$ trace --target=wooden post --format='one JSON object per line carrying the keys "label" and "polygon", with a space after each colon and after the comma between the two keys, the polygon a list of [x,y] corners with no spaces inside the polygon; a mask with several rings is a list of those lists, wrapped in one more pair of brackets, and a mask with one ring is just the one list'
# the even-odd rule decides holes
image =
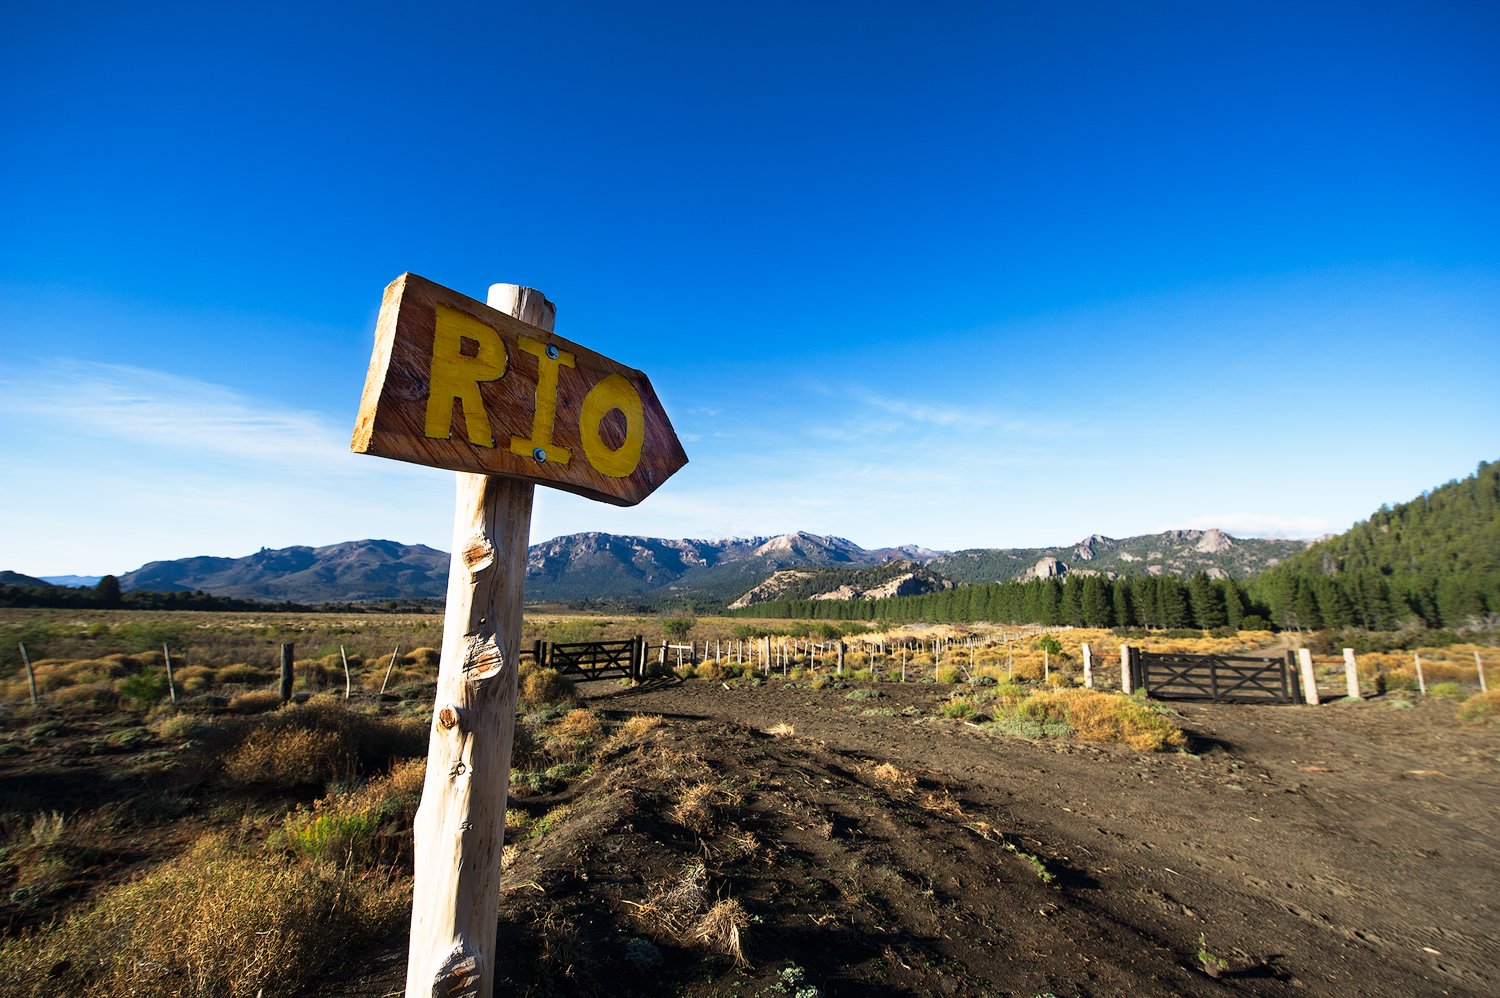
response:
{"label": "wooden post", "polygon": [[1479,650],[1474,650],[1474,656],[1481,693],[1487,693],[1487,683],[1481,656]]}
{"label": "wooden post", "polygon": [[177,700],[173,670],[168,642],[164,642],[163,647],[166,672],[168,681],[170,700],[175,705]]}
{"label": "wooden post", "polygon": [[1357,670],[1357,664],[1354,649],[1345,647],[1342,651],[1345,665],[1347,696],[1353,699],[1359,699],[1361,695]]}
{"label": "wooden post", "polygon": [[1317,687],[1311,653],[1308,648],[1300,648],[1297,652],[1305,702],[1310,705],[1319,705],[1321,701]]}
{"label": "wooden post", "polygon": [[764,673],[767,678],[771,675],[771,644],[769,635],[763,637],[763,651]]}
{"label": "wooden post", "polygon": [[1426,695],[1427,691],[1422,665],[1419,653],[1414,652],[1414,657],[1415,669],[1419,685],[1419,691],[1422,695]]}
{"label": "wooden post", "polygon": [[283,643],[280,647],[280,674],[279,691],[280,699],[284,704],[291,699],[293,683],[294,665],[294,643]]}
{"label": "wooden post", "polygon": [[341,643],[340,651],[346,682],[344,697],[345,701],[349,700],[351,691],[351,676],[345,647]]}
{"label": "wooden post", "polygon": [[383,697],[396,660],[399,652],[399,643],[393,649],[392,655],[378,695],[379,697]]}
{"label": "wooden post", "polygon": [[1083,668],[1084,682],[1085,688],[1093,688],[1092,665],[1092,657],[1091,648],[1088,643],[1081,643],[1081,650]]}
{"label": "wooden post", "polygon": [[38,704],[38,696],[33,666],[23,642],[18,644],[22,660],[27,674],[31,704],[34,706]]}
{"label": "wooden post", "polygon": [[1132,694],[1134,689],[1131,662],[1131,655],[1132,649],[1127,645],[1122,644],[1120,648],[1121,662],[1121,691],[1126,694]]}
{"label": "wooden post", "polygon": [[[443,638],[425,784],[415,823],[413,908],[406,985],[407,998],[492,996],[505,817],[517,698],[517,673],[523,592],[534,484],[517,479],[457,472],[452,551]],[[488,305],[545,330],[551,331],[556,310],[539,291],[499,283],[490,288]]]}
{"label": "wooden post", "polygon": [[841,639],[839,639],[836,646],[837,651],[836,666],[836,675],[842,676],[844,670],[845,650],[845,642]]}

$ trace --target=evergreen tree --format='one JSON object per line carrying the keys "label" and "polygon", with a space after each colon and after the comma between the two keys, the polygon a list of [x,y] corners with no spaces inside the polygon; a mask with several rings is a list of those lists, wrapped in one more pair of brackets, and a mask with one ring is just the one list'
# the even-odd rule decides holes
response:
{"label": "evergreen tree", "polygon": [[1136,618],[1132,608],[1129,583],[1124,579],[1117,579],[1111,587],[1112,591],[1113,615],[1114,625],[1120,627],[1128,627],[1137,626],[1139,622]]}
{"label": "evergreen tree", "polygon": [[1062,585],[1059,608],[1059,623],[1072,626],[1083,626],[1082,596],[1083,577],[1073,574],[1069,574]]}
{"label": "evergreen tree", "polygon": [[1098,628],[1110,626],[1111,606],[1108,598],[1106,582],[1100,576],[1091,575],[1084,578],[1080,598],[1083,622],[1087,627]]}
{"label": "evergreen tree", "polygon": [[111,608],[118,607],[122,604],[122,593],[120,584],[117,577],[113,575],[104,575],[95,586],[95,601],[98,606]]}
{"label": "evergreen tree", "polygon": [[1158,613],[1162,627],[1170,629],[1188,627],[1191,623],[1190,611],[1185,587],[1178,580],[1167,577],[1159,577],[1156,581],[1156,592],[1159,609]]}
{"label": "evergreen tree", "polygon": [[1228,623],[1221,590],[1215,585],[1205,572],[1200,571],[1191,578],[1188,585],[1190,606],[1196,627],[1210,629],[1224,627]]}

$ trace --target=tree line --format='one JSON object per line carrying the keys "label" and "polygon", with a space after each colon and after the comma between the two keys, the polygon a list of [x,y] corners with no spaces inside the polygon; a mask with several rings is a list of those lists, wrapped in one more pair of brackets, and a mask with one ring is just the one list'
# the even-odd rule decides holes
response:
{"label": "tree line", "polygon": [[823,620],[850,620],[895,624],[921,622],[981,622],[1105,627],[1277,629],[1362,628],[1381,631],[1410,626],[1459,628],[1471,626],[1500,611],[1500,574],[1412,575],[1393,579],[1379,573],[1358,572],[1335,576],[1270,572],[1243,584],[1233,579],[1213,579],[1201,572],[1186,580],[1165,576],[1130,576],[1112,579],[1097,575],[979,584],[916,596],[850,601],[798,599],[769,601],[731,612],[734,616]]}

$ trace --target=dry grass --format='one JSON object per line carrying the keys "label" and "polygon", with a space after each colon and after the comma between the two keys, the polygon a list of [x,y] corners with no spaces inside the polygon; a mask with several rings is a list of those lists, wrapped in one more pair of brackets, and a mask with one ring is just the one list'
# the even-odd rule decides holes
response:
{"label": "dry grass", "polygon": [[9,939],[0,948],[0,991],[8,995],[189,996],[196,998],[245,998],[298,991],[325,970],[350,937],[377,937],[395,929],[404,914],[408,886],[392,877],[358,876],[330,867],[288,862],[281,857],[236,849],[220,836],[211,835],[199,840],[186,854],[102,895],[95,903],[73,913],[47,931]]}
{"label": "dry grass", "polygon": [[909,794],[915,791],[917,784],[916,777],[902,770],[887,761],[875,766],[871,769],[871,774],[876,781],[893,791],[903,794]]}
{"label": "dry grass", "polygon": [[989,729],[1000,733],[1034,737],[1072,737],[1095,742],[1121,742],[1139,751],[1161,751],[1184,748],[1187,736],[1165,716],[1146,703],[1124,695],[1077,688],[1040,690],[1019,701],[1005,700],[998,705]]}
{"label": "dry grass", "polygon": [[565,745],[582,748],[596,743],[602,739],[604,732],[603,725],[599,718],[586,708],[577,708],[564,715],[551,730],[555,738]]}
{"label": "dry grass", "polygon": [[1457,715],[1461,721],[1473,723],[1495,722],[1500,721],[1500,690],[1494,690],[1472,696],[1459,705]]}
{"label": "dry grass", "polygon": [[554,669],[546,668],[525,670],[520,679],[520,695],[522,700],[531,705],[578,703],[579,699],[573,684]]}
{"label": "dry grass", "polygon": [[291,729],[264,728],[253,731],[224,758],[224,770],[230,778],[241,783],[282,787],[320,786],[354,769],[348,748],[338,732]]}
{"label": "dry grass", "polygon": [[424,756],[429,725],[417,719],[381,717],[360,712],[329,696],[298,706],[289,706],[246,723],[253,725],[243,739],[223,756],[226,774],[236,781],[271,786],[316,786],[354,773],[386,770],[393,760]]}
{"label": "dry grass", "polygon": [[644,902],[633,904],[634,916],[645,932],[660,942],[676,945],[692,944],[728,957],[738,966],[747,966],[744,951],[744,938],[751,919],[737,899],[721,899],[711,904],[706,867],[701,863],[693,863],[684,868],[678,875],[663,884]]}
{"label": "dry grass", "polygon": [[712,835],[722,827],[729,811],[739,806],[743,801],[742,796],[731,788],[714,782],[701,782],[683,787],[678,793],[676,801],[668,812],[670,819],[702,838]]}
{"label": "dry grass", "polygon": [[664,722],[659,715],[633,715],[622,722],[609,738],[604,748],[606,753],[636,746],[645,740],[650,733],[661,728]]}
{"label": "dry grass", "polygon": [[780,722],[765,729],[764,733],[772,737],[787,737],[795,735],[795,729],[793,725],[785,722]]}
{"label": "dry grass", "polygon": [[249,714],[263,713],[278,708],[282,702],[278,691],[272,690],[255,690],[239,693],[229,699],[228,708],[236,713]]}

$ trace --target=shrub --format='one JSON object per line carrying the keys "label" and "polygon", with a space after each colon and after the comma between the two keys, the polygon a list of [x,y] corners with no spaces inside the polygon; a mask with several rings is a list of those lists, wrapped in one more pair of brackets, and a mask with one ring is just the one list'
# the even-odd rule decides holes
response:
{"label": "shrub", "polygon": [[153,672],[138,673],[116,681],[115,690],[134,710],[144,710],[158,702],[167,694],[166,674]]}
{"label": "shrub", "polygon": [[577,703],[579,698],[572,683],[561,675],[557,670],[549,668],[539,668],[527,673],[521,683],[521,698],[529,704]]}
{"label": "shrub", "polygon": [[1419,686],[1414,671],[1399,669],[1385,673],[1385,685],[1387,690],[1401,690],[1410,691],[1417,690]]}
{"label": "shrub", "polygon": [[224,760],[225,771],[230,778],[242,783],[292,787],[324,784],[352,770],[353,766],[346,747],[337,732],[262,728],[251,732]]}
{"label": "shrub", "polygon": [[562,718],[551,731],[560,742],[581,747],[593,744],[603,737],[603,727],[597,716],[587,709],[580,708],[571,711]]}
{"label": "shrub", "polygon": [[665,618],[662,623],[662,631],[669,640],[678,641],[687,635],[696,624],[696,619],[690,615],[686,617],[673,617]]}
{"label": "shrub", "polygon": [[950,666],[946,666],[938,669],[936,673],[936,679],[939,684],[952,685],[959,683],[963,677],[959,669]]}
{"label": "shrub", "polygon": [[330,698],[324,703],[288,707],[259,719],[246,737],[224,757],[226,772],[234,779],[255,783],[301,786],[315,785],[356,772],[384,768],[393,760],[424,755],[430,727],[424,721],[411,718],[387,718],[360,713]]}
{"label": "shrub", "polygon": [[100,681],[57,689],[49,695],[50,702],[57,706],[71,710],[90,711],[96,712],[115,709],[118,705],[118,697],[111,683],[107,681]]}
{"label": "shrub", "polygon": [[969,697],[955,696],[949,700],[940,707],[940,713],[945,717],[956,719],[964,719],[975,715],[977,711],[975,704]]}
{"label": "shrub", "polygon": [[273,673],[269,670],[260,668],[244,663],[236,663],[218,669],[214,674],[214,680],[217,685],[235,684],[250,685],[265,683],[273,679]]}
{"label": "shrub", "polygon": [[1500,690],[1494,690],[1475,695],[1464,701],[1458,708],[1457,714],[1460,719],[1466,722],[1492,722],[1500,720]]}
{"label": "shrub", "polygon": [[278,691],[270,690],[254,690],[236,694],[230,700],[228,704],[229,709],[238,713],[248,714],[261,713],[275,709],[281,705],[280,695]]}
{"label": "shrub", "polygon": [[197,738],[211,729],[212,725],[190,714],[179,713],[160,720],[153,728],[158,738],[166,742],[178,742]]}
{"label": "shrub", "polygon": [[289,863],[280,857],[237,852],[216,834],[200,839],[187,853],[107,892],[85,909],[69,915],[46,933],[8,939],[0,949],[0,991],[10,995],[94,994],[107,995],[147,994],[237,998],[300,992],[339,957],[349,938],[379,937],[398,927],[409,891],[404,883],[383,877],[356,876],[324,866]]}
{"label": "shrub", "polygon": [[1450,698],[1459,698],[1465,695],[1459,682],[1449,681],[1443,681],[1428,685],[1428,695]]}

